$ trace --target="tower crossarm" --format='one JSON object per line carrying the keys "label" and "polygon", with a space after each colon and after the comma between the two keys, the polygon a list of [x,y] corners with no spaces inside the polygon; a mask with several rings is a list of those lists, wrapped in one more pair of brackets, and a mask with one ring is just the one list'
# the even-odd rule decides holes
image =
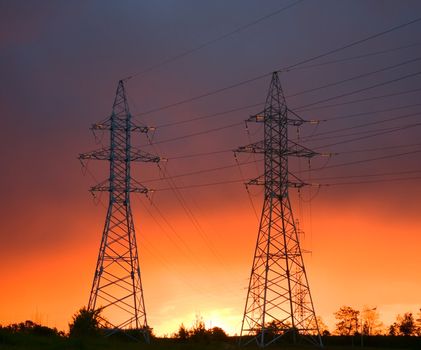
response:
{"label": "tower crossarm", "polygon": [[113,191],[121,193],[126,192],[126,191],[132,193],[140,193],[145,194],[152,191],[142,185],[135,187],[131,186],[129,190],[128,190],[123,186],[119,186],[111,188],[111,186],[107,184],[103,183],[102,183],[95,186],[91,187],[90,191],[93,192],[109,192]]}
{"label": "tower crossarm", "polygon": [[156,163],[160,162],[161,158],[158,156],[153,155],[143,151],[135,148],[131,150],[130,160],[133,161],[152,162]]}
{"label": "tower crossarm", "polygon": [[[130,120],[129,125],[129,131],[134,132],[149,133],[147,132],[154,131],[155,127],[143,125],[138,125],[134,123]],[[111,120],[112,116],[106,120],[106,121],[93,124],[92,125],[90,129],[94,131],[101,130],[111,130],[112,124]],[[114,130],[127,130],[126,125],[121,126],[117,125],[113,125]]]}
{"label": "tower crossarm", "polygon": [[[278,119],[282,118],[281,117],[279,113],[279,115],[274,115],[269,112],[270,111],[263,110],[263,111],[254,115],[251,115],[247,120],[246,118],[246,123],[251,122],[264,123],[267,118]],[[315,123],[315,121],[311,120],[306,120],[304,119],[296,113],[288,108],[287,107],[287,111],[294,115],[294,118],[287,117],[286,120],[287,124],[293,126],[300,126],[305,123]]]}
{"label": "tower crossarm", "polygon": [[[303,157],[312,158],[320,153],[318,153],[290,140],[289,139],[289,144],[287,149],[284,155],[289,156]],[[241,146],[234,150],[235,153],[247,153],[264,154],[266,150],[266,152],[276,152],[280,150],[276,149],[272,149],[271,147],[265,146],[264,141],[257,141],[259,142],[252,143],[245,146]]]}
{"label": "tower crossarm", "polygon": [[[104,148],[81,154],[79,156],[79,160],[111,160],[111,156],[112,152],[109,148]],[[154,162],[157,163],[162,159],[158,156],[156,156],[140,150],[141,149],[132,148],[130,154],[130,161]],[[116,148],[114,152],[114,156],[113,160],[118,161],[127,161],[126,157],[125,150]]]}
{"label": "tower crossarm", "polygon": [[264,152],[264,143],[263,141],[260,141],[253,143],[243,146],[238,147],[235,151],[234,149],[234,153],[256,153],[263,154]]}
{"label": "tower crossarm", "polygon": [[[294,177],[294,181],[292,181],[288,180],[287,185],[288,187],[293,188],[301,188],[305,186],[312,185],[310,184],[302,181],[297,177],[291,173],[289,173],[289,175]],[[265,180],[264,175],[261,175],[257,177],[249,180],[249,181],[244,184],[247,186],[252,185],[265,186]]]}
{"label": "tower crossarm", "polygon": [[79,154],[78,160],[110,160],[110,150],[108,149],[102,148],[104,149],[100,149],[84,153]]}
{"label": "tower crossarm", "polygon": [[303,157],[311,158],[317,155],[319,155],[320,154],[316,152],[297,143],[291,140],[288,140],[289,144],[288,151],[289,151],[288,155],[290,156]]}

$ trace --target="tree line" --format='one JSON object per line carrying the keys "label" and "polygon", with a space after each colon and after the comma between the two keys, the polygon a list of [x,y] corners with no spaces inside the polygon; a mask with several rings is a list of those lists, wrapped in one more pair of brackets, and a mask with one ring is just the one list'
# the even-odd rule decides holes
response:
{"label": "tree line", "polygon": [[[321,335],[326,336],[334,335],[339,336],[353,336],[357,335],[372,336],[380,335],[391,336],[421,336],[421,308],[415,316],[412,312],[396,315],[396,320],[390,325],[385,325],[380,321],[380,317],[376,307],[365,307],[360,311],[348,306],[342,306],[334,314],[337,321],[334,330],[331,332],[320,317],[317,318],[319,328]],[[69,332],[58,331],[56,328],[51,328],[29,321],[11,324],[7,326],[0,326],[0,331],[14,334],[32,334],[44,336],[51,336],[75,338],[86,337],[95,337],[101,334],[101,310],[89,310],[82,308],[75,313],[69,325]],[[184,324],[180,325],[178,330],[168,337],[181,341],[225,341],[229,337],[221,327],[215,327],[207,329],[203,320],[200,316],[197,316],[191,328],[187,328]],[[153,338],[153,334],[152,329],[148,329],[148,331]]]}
{"label": "tree line", "polygon": [[[331,334],[344,336],[361,335],[371,336],[376,335],[403,336],[421,336],[421,308],[415,316],[412,312],[407,312],[397,315],[395,321],[390,325],[384,325],[384,323],[380,321],[380,317],[376,307],[364,307],[361,312],[349,306],[342,306],[339,310],[334,313],[336,320],[335,328]],[[320,318],[319,325],[320,330],[323,335],[330,335],[331,333]]]}

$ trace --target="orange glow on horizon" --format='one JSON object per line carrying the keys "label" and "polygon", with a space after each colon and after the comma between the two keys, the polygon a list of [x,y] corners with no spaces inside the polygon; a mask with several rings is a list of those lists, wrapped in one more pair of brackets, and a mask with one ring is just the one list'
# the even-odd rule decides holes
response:
{"label": "orange glow on horizon", "polygon": [[[170,220],[191,250],[192,255],[173,234],[171,241],[146,217],[141,228],[137,230],[148,320],[157,335],[173,335],[181,323],[190,328],[198,314],[202,317],[207,327],[219,326],[232,335],[239,334],[250,266],[257,232],[257,221],[246,207],[235,208],[227,206],[200,218],[210,242],[206,243],[180,214]],[[417,281],[412,278],[412,269],[402,270],[399,260],[404,266],[406,261],[413,263],[421,240],[418,235],[419,219],[415,218],[404,227],[398,222],[391,222],[379,212],[371,211],[369,203],[363,204],[357,212],[354,203],[337,204],[335,210],[328,204],[313,205],[310,233],[309,220],[300,220],[300,226],[308,232],[303,238],[302,247],[313,252],[304,256],[317,313],[332,330],[335,321],[332,313],[344,304],[359,308],[368,305],[377,306],[384,324],[392,323],[397,313],[418,310]],[[26,261],[15,261],[13,266],[2,266],[0,273],[11,288],[1,288],[0,297],[10,302],[1,308],[0,315],[3,324],[31,319],[66,331],[72,315],[87,302],[101,231],[98,224],[93,222],[80,237],[82,244],[69,246],[67,250],[63,247],[55,255],[34,252],[26,257],[33,262],[29,270]],[[409,242],[406,251],[395,251],[395,247],[404,237]],[[207,244],[217,248],[217,257],[212,253]],[[402,292],[407,303],[402,305]],[[403,234],[396,236],[398,229]],[[390,284],[391,275],[395,283]]]}

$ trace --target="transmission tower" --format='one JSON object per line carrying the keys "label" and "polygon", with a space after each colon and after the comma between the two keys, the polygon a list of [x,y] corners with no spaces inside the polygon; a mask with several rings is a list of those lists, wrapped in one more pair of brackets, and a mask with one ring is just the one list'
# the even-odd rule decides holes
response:
{"label": "transmission tower", "polygon": [[146,194],[148,190],[131,177],[131,162],[135,161],[150,162],[159,162],[160,158],[144,152],[131,146],[131,132],[148,133],[149,127],[136,125],[132,121],[126,96],[124,82],[119,80],[111,116],[103,122],[95,124],[90,128],[94,131],[110,131],[109,146],[80,155],[79,160],[105,160],[109,162],[109,178],[101,183],[91,188],[91,192],[109,192],[109,203],[91,291],[88,306],[89,310],[101,309],[104,317],[103,325],[111,334],[121,330],[134,329],[142,332],[145,339],[149,343],[149,332],[144,301],[135,231],[130,201],[130,194],[134,192]]}
{"label": "transmission tower", "polygon": [[[313,157],[316,153],[288,139],[288,126],[301,126],[305,121],[288,109],[285,100],[277,72],[274,71],[263,112],[249,118],[247,122],[264,123],[264,140],[238,148],[235,152],[259,153],[264,155],[264,175],[249,181],[247,185],[264,185],[264,200],[257,240],[251,272],[242,326],[240,342],[243,346],[255,341],[262,348],[276,341],[283,339],[296,343],[304,339],[322,347],[318,325],[303,260],[296,224],[294,220],[288,191],[290,187],[299,188],[306,185],[288,171],[288,157]],[[289,118],[288,113],[294,114],[294,118]]]}

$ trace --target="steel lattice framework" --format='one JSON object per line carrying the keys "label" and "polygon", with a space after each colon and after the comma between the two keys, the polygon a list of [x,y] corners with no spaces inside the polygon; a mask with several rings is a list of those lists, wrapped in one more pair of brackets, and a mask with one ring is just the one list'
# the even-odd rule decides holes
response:
{"label": "steel lattice framework", "polygon": [[261,348],[283,338],[287,338],[295,343],[304,338],[318,345],[322,344],[303,260],[296,224],[293,215],[288,190],[291,186],[297,188],[306,185],[288,171],[288,158],[292,156],[305,157],[313,157],[316,153],[297,144],[288,139],[288,125],[300,126],[305,121],[296,115],[294,119],[287,117],[290,111],[287,107],[277,72],[274,72],[263,112],[249,118],[248,121],[260,122],[264,124],[264,140],[259,142],[238,148],[235,152],[260,153],[264,155],[264,175],[252,180],[247,184],[264,185],[264,201],[251,273],[242,325],[240,342],[244,345],[255,341]]}
{"label": "steel lattice framework", "polygon": [[154,162],[159,162],[160,158],[131,147],[131,132],[148,133],[149,127],[135,125],[132,121],[126,96],[124,82],[119,80],[111,116],[104,121],[93,125],[91,129],[95,131],[110,131],[109,147],[79,155],[79,160],[105,160],[109,162],[109,179],[91,188],[92,192],[101,191],[109,192],[109,203],[96,267],[88,306],[89,310],[102,309],[104,317],[104,327],[108,328],[111,333],[125,329],[135,329],[142,332],[147,342],[149,342],[149,331],[146,314],[133,218],[130,201],[130,194],[134,192],[147,193],[147,189],[131,178],[131,161]]}

